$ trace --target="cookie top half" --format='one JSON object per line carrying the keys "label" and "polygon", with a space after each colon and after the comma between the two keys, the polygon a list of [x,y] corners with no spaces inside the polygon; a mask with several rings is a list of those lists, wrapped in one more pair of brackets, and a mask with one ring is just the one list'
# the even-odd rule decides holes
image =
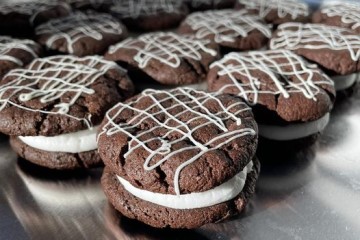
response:
{"label": "cookie top half", "polygon": [[0,36],[0,78],[12,69],[24,66],[36,58],[39,57],[42,51],[41,46],[31,40],[25,39],[20,39],[12,38],[8,36]]}
{"label": "cookie top half", "polygon": [[153,192],[169,194],[181,194],[206,191],[225,182],[241,171],[253,159],[257,145],[257,127],[250,108],[240,99],[227,94],[216,96],[189,88],[178,88],[168,91],[147,90],[123,103],[119,103],[108,112],[99,130],[98,137],[99,152],[106,165],[112,168],[113,172],[130,182],[133,186]]}
{"label": "cookie top half", "polygon": [[26,20],[31,26],[35,26],[46,21],[50,19],[59,17],[67,15],[72,11],[69,5],[63,2],[55,0],[54,1],[42,0],[35,0],[33,1],[9,1],[0,5],[0,20],[3,21],[7,20],[6,24],[12,24],[10,20],[17,21]]}
{"label": "cookie top half", "polygon": [[137,68],[145,73],[155,80],[163,84],[174,85],[197,83],[205,79],[209,65],[219,57],[218,45],[208,40],[197,39],[192,36],[182,36],[169,32],[158,32],[141,35],[136,38],[129,38],[111,47],[105,56],[106,59],[124,63]]}
{"label": "cookie top half", "polygon": [[287,22],[305,22],[309,19],[310,11],[309,6],[301,0],[281,0],[283,1],[275,0],[250,0],[252,1],[246,0],[238,0],[236,7],[241,9],[244,8],[252,12],[257,14],[261,17],[267,22],[277,25]]}
{"label": "cookie top half", "polygon": [[322,6],[320,9],[313,14],[312,21],[315,23],[322,23],[328,25],[342,27],[350,29],[360,34],[360,3],[352,2],[343,2],[340,4],[331,4]]}
{"label": "cookie top half", "polygon": [[79,56],[102,54],[107,49],[109,45],[113,44],[123,39],[127,36],[127,31],[124,25],[122,25],[119,21],[108,14],[102,14],[92,11],[82,12],[78,11],[73,13],[68,16],[61,18],[52,20],[37,27],[36,32],[38,42],[50,49],[63,53],[67,53]]}
{"label": "cookie top half", "polygon": [[[311,64],[301,57],[288,50],[270,50],[268,51],[253,51],[245,53],[231,53],[227,55],[219,61],[213,63],[207,79],[209,90],[218,94],[225,93],[232,94],[241,97],[250,104],[254,106],[255,114],[259,122],[269,124],[273,120],[279,120],[285,122],[304,122],[316,120],[322,117],[331,110],[335,96],[334,84],[331,79],[320,70],[315,64]],[[278,119],[271,119],[273,115]],[[257,116],[258,113],[261,117]]]}
{"label": "cookie top half", "polygon": [[246,50],[259,49],[265,45],[271,36],[271,29],[258,15],[251,14],[246,10],[232,10],[213,10],[209,11],[192,13],[184,20],[179,29],[179,33],[194,34],[199,39],[210,39],[222,46],[240,50]]}
{"label": "cookie top half", "polygon": [[110,12],[124,22],[127,27],[132,30],[151,31],[161,30],[166,28],[175,27],[185,17],[188,12],[188,8],[183,1],[173,0],[129,0],[127,1],[115,1],[114,5],[110,8]]}
{"label": "cookie top half", "polygon": [[0,83],[0,131],[8,135],[23,136],[51,136],[79,131],[99,124],[108,109],[116,103],[130,97],[133,92],[133,86],[125,71],[114,63],[95,56],[81,58],[70,56],[54,56],[50,57],[34,59],[25,69],[14,69],[7,74]]}
{"label": "cookie top half", "polygon": [[360,71],[360,35],[348,29],[318,24],[285,23],[279,26],[278,30],[274,33],[272,38],[270,41],[270,49],[286,49],[294,51],[298,54],[318,64],[325,69],[340,75],[345,75]]}

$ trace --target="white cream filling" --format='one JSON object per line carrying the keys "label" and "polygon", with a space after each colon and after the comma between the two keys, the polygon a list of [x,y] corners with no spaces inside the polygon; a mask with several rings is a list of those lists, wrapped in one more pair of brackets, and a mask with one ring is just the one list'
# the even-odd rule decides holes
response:
{"label": "white cream filling", "polygon": [[324,130],[328,123],[330,118],[330,114],[328,112],[326,115],[319,119],[315,121],[304,123],[294,124],[286,126],[264,125],[259,124],[259,135],[265,138],[275,140],[282,141],[298,139],[306,137],[315,134]]}
{"label": "white cream filling", "polygon": [[335,86],[336,91],[339,91],[344,90],[351,87],[354,83],[360,79],[360,75],[359,73],[355,73],[353,74],[342,76],[341,75],[332,77],[333,82],[334,80]]}
{"label": "white cream filling", "polygon": [[133,195],[143,200],[159,205],[169,208],[176,209],[191,209],[202,208],[212,206],[224,202],[228,201],[236,197],[243,190],[248,173],[252,171],[253,167],[253,162],[251,161],[241,172],[228,181],[210,190],[202,192],[198,192],[187,194],[180,195],[176,195],[157,193],[152,192],[134,187],[133,185],[124,179],[119,176],[116,176],[120,182],[127,191]]}
{"label": "white cream filling", "polygon": [[19,136],[20,140],[29,146],[41,150],[51,152],[56,152],[77,153],[89,151],[98,149],[97,148],[96,136],[98,127],[93,127],[93,128],[72,133],[64,134],[56,136],[49,137],[41,136]]}

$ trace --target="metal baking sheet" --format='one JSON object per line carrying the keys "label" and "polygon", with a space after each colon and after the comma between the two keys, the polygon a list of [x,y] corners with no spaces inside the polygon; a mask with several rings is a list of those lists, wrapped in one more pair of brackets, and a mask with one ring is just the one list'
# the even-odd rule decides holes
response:
{"label": "metal baking sheet", "polygon": [[219,240],[252,239],[359,239],[360,233],[360,91],[358,86],[353,97],[337,102],[332,115],[331,122],[317,144],[284,161],[273,164],[263,164],[262,171],[258,184],[256,194],[248,206],[245,213],[240,216],[218,224],[210,224],[196,230],[157,230],[120,216],[108,203],[100,188],[99,179],[101,175],[101,169],[73,172],[56,172],[40,169],[18,158],[11,150],[6,137],[0,137],[0,239],[134,239],[215,239]]}

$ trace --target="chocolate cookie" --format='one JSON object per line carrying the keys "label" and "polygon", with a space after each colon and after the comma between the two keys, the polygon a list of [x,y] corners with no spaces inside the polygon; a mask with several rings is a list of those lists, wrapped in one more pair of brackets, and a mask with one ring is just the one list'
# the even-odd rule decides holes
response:
{"label": "chocolate cookie", "polygon": [[262,18],[267,22],[274,24],[275,27],[280,24],[288,22],[306,22],[309,20],[310,10],[308,5],[301,0],[281,0],[283,1],[275,0],[250,0],[238,0],[235,8],[241,9],[245,8],[250,12],[258,14]]}
{"label": "chocolate cookie", "polygon": [[245,10],[238,11],[236,10],[211,10],[213,11],[197,12],[192,14],[187,17],[181,25],[178,32],[184,34],[193,34],[199,39],[209,39],[219,44],[221,47],[233,50],[248,50],[259,49],[265,46],[268,40],[271,36],[271,31],[268,25],[263,22],[260,17],[250,14]]}
{"label": "chocolate cookie", "polygon": [[231,53],[227,55],[219,61],[215,62],[211,65],[211,69],[208,75],[208,89],[219,94],[227,93],[241,97],[251,105],[255,114],[255,118],[259,124],[259,135],[274,140],[285,141],[304,138],[321,132],[326,126],[329,120],[329,113],[332,108],[335,97],[335,92],[332,80],[326,75],[315,65],[309,63],[305,60],[291,51],[285,50],[271,50],[267,51],[256,51],[245,53]]}
{"label": "chocolate cookie", "polygon": [[184,0],[187,5],[191,11],[202,11],[212,9],[218,9],[233,8],[236,1],[237,0]]}
{"label": "chocolate cookie", "polygon": [[238,98],[226,94],[215,96],[208,93],[187,88],[179,88],[168,91],[147,90],[124,103],[120,103],[109,110],[98,132],[99,153],[108,169],[104,175],[102,181],[105,192],[114,206],[125,216],[139,220],[154,227],[195,228],[207,223],[219,221],[242,211],[253,192],[259,169],[258,161],[254,157],[257,144],[257,127],[250,109],[247,105]]}
{"label": "chocolate cookie", "polygon": [[56,18],[70,14],[71,10],[70,6],[67,4],[59,1],[37,0],[31,1],[11,1],[0,4],[0,35],[6,35],[19,36],[23,37],[32,35],[34,27],[51,19]]}
{"label": "chocolate cookie", "polygon": [[270,41],[270,49],[286,49],[291,50],[313,62],[317,63],[327,74],[331,76],[335,83],[336,90],[343,90],[353,86],[358,77],[360,70],[360,35],[355,33],[348,29],[318,24],[285,23],[279,26],[278,30],[274,33],[272,38]]}
{"label": "chocolate cookie", "polygon": [[115,4],[110,8],[110,12],[115,16],[119,18],[130,30],[135,31],[153,31],[166,29],[175,27],[184,19],[188,12],[188,10],[183,1],[175,0],[129,0],[127,1],[115,1]]}
{"label": "chocolate cookie", "polygon": [[315,23],[322,23],[328,25],[342,27],[350,29],[360,34],[360,4],[358,3],[343,2],[340,4],[332,4],[326,5],[322,7],[317,11],[313,14],[312,21]]}
{"label": "chocolate cookie", "polygon": [[80,10],[89,10],[104,11],[108,11],[113,4],[115,0],[62,0],[65,2],[69,4],[72,8]]}
{"label": "chocolate cookie", "polygon": [[140,79],[145,83],[151,78],[159,83],[169,85],[181,85],[197,83],[204,81],[210,64],[219,57],[217,44],[213,43],[209,40],[199,40],[192,36],[182,36],[169,32],[158,32],[141,35],[137,38],[129,38],[111,47],[105,56],[106,59],[116,61],[129,70],[129,74],[132,79]]}
{"label": "chocolate cookie", "polygon": [[110,15],[97,13],[92,11],[87,11],[86,13],[80,12],[75,12],[68,16],[50,21],[37,27],[36,32],[38,42],[47,47],[48,49],[62,53],[67,53],[79,56],[84,56],[88,55],[101,54],[111,45],[123,39],[127,36],[127,30],[121,23]]}
{"label": "chocolate cookie", "polygon": [[106,111],[115,104],[131,96],[133,90],[133,86],[125,71],[114,63],[95,56],[82,58],[70,56],[54,56],[46,58],[40,58],[33,61],[24,69],[16,69],[9,72],[0,83],[0,131],[12,136],[11,142],[14,149],[20,156],[36,164],[51,168],[62,169],[69,169],[97,165],[101,159],[97,155],[96,135],[97,125],[101,122]]}
{"label": "chocolate cookie", "polygon": [[22,67],[27,64],[40,55],[42,51],[40,46],[32,40],[23,39],[17,39],[6,36],[0,36],[0,79],[9,71],[15,68]]}

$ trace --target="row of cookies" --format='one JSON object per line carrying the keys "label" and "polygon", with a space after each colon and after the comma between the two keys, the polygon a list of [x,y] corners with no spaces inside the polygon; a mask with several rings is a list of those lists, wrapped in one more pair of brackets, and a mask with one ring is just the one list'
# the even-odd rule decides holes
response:
{"label": "row of cookies", "polygon": [[[269,119],[264,125],[279,125],[283,127],[294,123],[297,134],[316,133],[326,124],[335,94],[331,80],[316,66],[287,50],[276,50],[229,54],[219,61],[215,61],[220,55],[216,44],[207,39],[201,39],[169,33],[156,33],[125,40],[111,48],[105,58],[126,56],[126,59],[115,59],[132,73],[132,67],[138,72],[172,81],[176,81],[179,76],[185,81],[198,71],[208,78],[209,88],[216,92],[212,94],[187,88],[181,88],[169,91],[147,90],[124,103],[120,103],[132,95],[133,87],[123,68],[99,57],[56,56],[34,60],[28,67],[11,71],[2,81],[1,102],[1,114],[4,131],[11,135],[11,144],[19,155],[38,164],[58,168],[69,168],[91,166],[101,161],[96,152],[96,126],[105,118],[98,132],[98,142],[100,155],[107,165],[103,179],[104,189],[112,203],[126,216],[140,220],[157,227],[196,227],[209,222],[217,221],[241,211],[254,190],[255,183],[259,170],[259,162],[254,158],[257,142],[257,128],[250,109],[237,95],[251,103],[259,122]],[[179,68],[184,64],[188,67],[179,73]],[[285,132],[282,127],[274,132]],[[299,119],[285,121],[287,117]],[[204,65],[211,71],[204,71]],[[302,124],[300,132],[297,124]],[[194,77],[197,82],[202,78]],[[169,82],[177,84],[185,82]]]}

